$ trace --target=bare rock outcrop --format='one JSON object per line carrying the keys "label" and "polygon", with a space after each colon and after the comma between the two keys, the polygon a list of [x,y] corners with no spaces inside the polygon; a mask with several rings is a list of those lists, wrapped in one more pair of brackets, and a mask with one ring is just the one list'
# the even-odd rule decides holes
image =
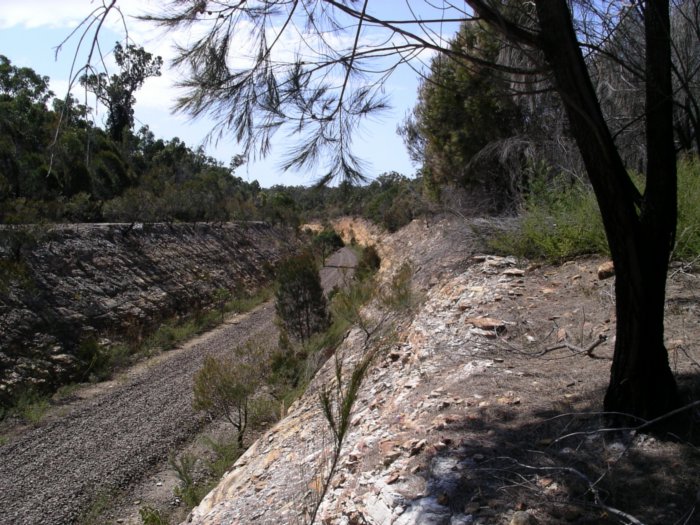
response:
{"label": "bare rock outcrop", "polygon": [[[304,395],[290,408],[287,416],[252,445],[190,516],[188,522],[203,525],[243,523],[308,523],[310,510],[319,505],[317,522],[331,524],[360,523],[382,524],[437,523],[468,523],[469,516],[455,506],[445,504],[445,491],[457,492],[459,483],[432,479],[425,469],[449,472],[458,460],[440,458],[435,465],[427,465],[438,450],[446,448],[439,431],[454,420],[440,413],[447,407],[467,407],[467,400],[452,398],[448,392],[452,384],[463,384],[495,363],[481,352],[486,341],[467,320],[481,313],[481,304],[508,293],[512,279],[502,275],[503,268],[512,266],[511,260],[490,258],[474,263],[467,254],[476,247],[470,243],[463,223],[447,220],[438,230],[418,221],[391,237],[385,237],[381,249],[386,254],[381,264],[388,277],[401,261],[409,261],[416,269],[417,287],[425,289],[426,300],[416,317],[398,322],[399,341],[381,351],[368,372],[355,402],[351,423],[329,491],[321,498],[322,488],[333,453],[333,436],[319,402],[319,392],[334,381],[336,360],[331,358],[319,372]],[[336,352],[347,374],[367,351],[363,331],[355,329]],[[464,249],[444,237],[451,235],[463,242]],[[437,281],[437,275],[450,269],[451,277]],[[352,228],[356,235],[362,229],[354,222]],[[468,269],[464,272],[451,273],[458,266]]]}
{"label": "bare rock outcrop", "polygon": [[[475,399],[456,398],[449,393],[454,385],[462,385],[496,363],[483,350],[488,341],[469,322],[487,301],[508,293],[512,285],[511,278],[503,278],[502,269],[494,271],[493,259],[471,266],[467,271],[432,288],[419,312],[408,325],[400,327],[399,341],[379,355],[363,383],[354,407],[351,424],[330,489],[320,503],[318,522],[326,524],[368,523],[373,524],[433,524],[470,523],[471,517],[463,511],[467,503],[456,505],[459,494],[458,469],[468,467],[455,457],[436,455],[451,442],[441,432],[457,419],[447,414],[449,407],[464,411]],[[287,416],[253,445],[191,515],[188,523],[213,525],[239,523],[306,523],[310,509],[318,503],[319,491],[333,453],[333,438],[322,412],[318,394],[323,386],[333,381],[335,362],[332,358],[318,374],[304,396],[291,407]],[[364,349],[362,331],[355,330],[338,351],[347,371],[360,360]]]}
{"label": "bare rock outcrop", "polygon": [[210,303],[215,292],[221,288],[240,292],[253,291],[271,277],[270,271],[278,259],[298,247],[295,235],[263,223],[225,223],[221,224],[149,224],[61,225],[42,227],[4,226],[0,232],[0,373],[0,403],[7,402],[15,391],[29,386],[49,390],[69,380],[84,379],[77,376],[84,367],[81,345],[123,340],[139,340],[163,319],[184,314]]}

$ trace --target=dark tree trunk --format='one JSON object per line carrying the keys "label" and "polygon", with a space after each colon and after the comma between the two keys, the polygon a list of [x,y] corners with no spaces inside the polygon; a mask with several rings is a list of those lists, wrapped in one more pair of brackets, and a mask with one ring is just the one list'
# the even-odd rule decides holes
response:
{"label": "dark tree trunk", "polygon": [[644,196],[639,194],[628,175],[603,116],[577,40],[570,12],[565,0],[536,0],[541,31],[537,43],[552,69],[555,85],[562,98],[570,123],[598,201],[617,274],[616,289],[617,334],[610,382],[604,405],[606,411],[624,413],[647,419],[663,414],[677,406],[678,400],[675,381],[670,370],[664,343],[664,311],[666,276],[676,222],[676,164],[673,140],[670,74],[670,47],[668,30],[668,0],[649,0],[646,7],[647,71],[647,112],[648,162],[647,183]]}
{"label": "dark tree trunk", "polygon": [[665,292],[668,264],[675,237],[677,217],[677,189],[675,149],[673,137],[673,102],[671,72],[671,52],[669,10],[668,0],[648,0],[644,11],[646,48],[646,108],[647,170],[646,189],[639,216],[639,230],[634,243],[638,245],[637,256],[621,262],[624,272],[618,275],[616,289],[618,325],[616,346],[609,387],[605,400],[606,410],[632,413],[647,420],[669,411],[679,405],[675,381],[669,367],[663,336]]}

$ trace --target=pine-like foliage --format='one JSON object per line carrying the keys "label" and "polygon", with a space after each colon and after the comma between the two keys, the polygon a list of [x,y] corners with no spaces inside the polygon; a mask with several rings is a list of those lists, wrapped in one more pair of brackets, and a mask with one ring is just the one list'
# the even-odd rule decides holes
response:
{"label": "pine-like foliage", "polygon": [[321,284],[321,280],[312,255],[307,253],[301,255],[290,257],[280,265],[277,275],[276,306],[276,311],[284,329],[292,336],[304,342],[308,340],[312,334],[323,330],[329,325],[329,318],[326,301]]}

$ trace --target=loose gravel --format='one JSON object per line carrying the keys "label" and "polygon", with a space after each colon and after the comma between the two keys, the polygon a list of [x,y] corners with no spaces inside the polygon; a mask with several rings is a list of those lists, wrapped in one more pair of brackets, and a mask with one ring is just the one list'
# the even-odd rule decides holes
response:
{"label": "loose gravel", "polygon": [[247,314],[230,319],[227,323],[147,365],[139,367],[93,396],[70,404],[67,413],[51,417],[34,427],[15,436],[9,443],[0,447],[0,523],[19,525],[61,525],[76,522],[97,497],[129,486],[166,458],[169,452],[186,441],[203,426],[204,418],[192,410],[192,378],[206,355],[218,355],[230,351],[251,337],[274,330],[274,306],[268,303]]}

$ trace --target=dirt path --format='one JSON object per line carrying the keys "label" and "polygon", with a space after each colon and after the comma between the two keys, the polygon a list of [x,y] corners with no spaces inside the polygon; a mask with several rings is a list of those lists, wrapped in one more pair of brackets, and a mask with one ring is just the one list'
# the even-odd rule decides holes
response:
{"label": "dirt path", "polygon": [[324,267],[320,271],[320,275],[323,288],[327,293],[335,287],[341,288],[353,275],[358,262],[356,253],[351,249],[347,247],[343,247],[332,255],[326,259]]}
{"label": "dirt path", "polygon": [[95,497],[133,484],[157,464],[163,461],[169,452],[189,439],[203,424],[203,418],[191,409],[192,376],[200,366],[205,355],[220,354],[230,350],[256,334],[273,330],[274,306],[268,303],[247,314],[231,318],[224,325],[188,343],[182,348],[163,355],[131,370],[117,380],[80,391],[78,400],[63,408],[65,412],[54,413],[36,427],[22,432],[0,448],[0,523],[56,525],[74,522]]}

